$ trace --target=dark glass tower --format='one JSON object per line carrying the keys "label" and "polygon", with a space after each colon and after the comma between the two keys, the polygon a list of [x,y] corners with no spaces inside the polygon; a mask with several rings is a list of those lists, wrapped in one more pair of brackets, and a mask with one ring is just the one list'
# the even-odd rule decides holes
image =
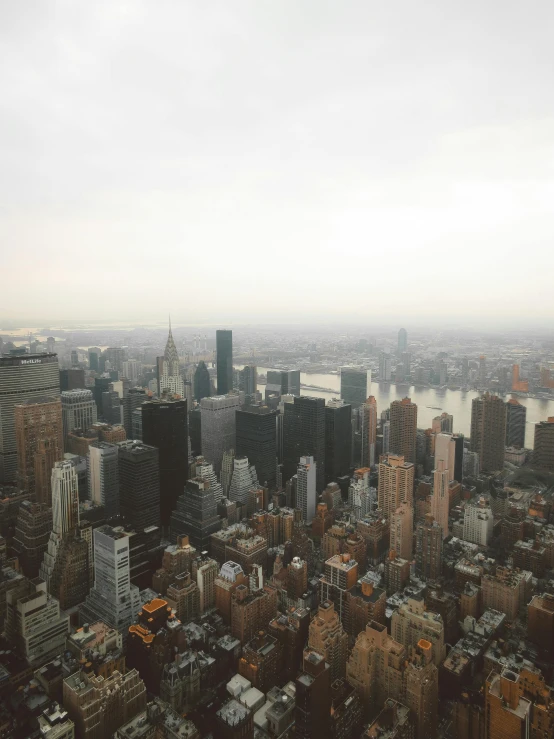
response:
{"label": "dark glass tower", "polygon": [[350,404],[338,404],[325,406],[325,483],[335,482],[341,477],[349,474],[350,470],[352,453],[352,408]]}
{"label": "dark glass tower", "polygon": [[142,405],[143,443],[156,447],[159,451],[160,509],[162,527],[168,527],[170,523],[171,512],[175,509],[178,497],[182,495],[188,476],[188,428],[187,401],[183,399],[169,400],[164,399],[148,401]]}
{"label": "dark glass tower", "polygon": [[236,410],[236,453],[237,457],[243,456],[248,457],[249,462],[255,466],[258,479],[262,485],[274,489],[276,482],[277,448],[276,429],[276,423],[277,413],[266,406],[251,406],[241,410]]}
{"label": "dark glass tower", "polygon": [[194,397],[198,402],[205,397],[210,397],[211,393],[211,384],[209,372],[205,363],[202,359],[196,368],[194,376]]}
{"label": "dark glass tower", "polygon": [[319,493],[324,489],[325,469],[325,402],[323,398],[302,396],[294,398],[294,403],[285,403],[284,414],[284,477],[286,481],[296,474],[300,456],[313,456],[316,463],[316,486]]}
{"label": "dark glass tower", "polygon": [[160,489],[159,458],[158,449],[136,441],[130,440],[118,443],[119,453],[119,498],[121,515],[130,523],[137,532],[141,532],[146,528],[152,526],[160,526]]}
{"label": "dark glass tower", "polygon": [[511,398],[506,404],[506,439],[505,443],[507,447],[523,448],[525,444],[526,414],[526,407],[520,403],[516,398]]}
{"label": "dark glass tower", "polygon": [[219,395],[225,395],[231,392],[233,388],[233,363],[232,340],[232,330],[216,330],[216,348],[217,370],[217,391]]}
{"label": "dark glass tower", "polygon": [[354,409],[365,403],[368,395],[368,374],[366,370],[352,367],[342,367],[340,376],[341,390],[341,398],[344,402],[350,404]]}

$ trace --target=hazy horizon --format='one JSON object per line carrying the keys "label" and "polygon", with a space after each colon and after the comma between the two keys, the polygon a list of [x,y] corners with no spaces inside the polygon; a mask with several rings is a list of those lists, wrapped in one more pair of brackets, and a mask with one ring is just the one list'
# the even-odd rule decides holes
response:
{"label": "hazy horizon", "polygon": [[472,329],[547,328],[554,317],[551,282],[554,265],[554,101],[551,90],[553,5],[544,1],[444,4],[352,2],[327,5],[318,1],[180,3],[112,0],[86,4],[66,1],[6,3],[0,8],[0,165],[0,242],[2,246],[0,322],[29,323],[32,316],[49,316],[48,322],[163,322],[167,314],[190,325],[307,324],[455,327]]}

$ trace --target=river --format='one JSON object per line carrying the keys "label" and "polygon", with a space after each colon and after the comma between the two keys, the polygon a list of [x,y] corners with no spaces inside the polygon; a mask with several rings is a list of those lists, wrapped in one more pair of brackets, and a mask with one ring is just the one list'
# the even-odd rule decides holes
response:
{"label": "river", "polygon": [[[454,431],[469,435],[471,420],[471,401],[480,394],[476,391],[467,391],[453,390],[382,383],[373,381],[368,394],[375,396],[379,413],[388,407],[392,401],[408,396],[418,407],[418,428],[430,428],[433,417],[445,412],[453,415]],[[518,397],[519,402],[527,407],[527,416],[525,446],[532,449],[534,441],[534,423],[546,420],[548,416],[554,416],[554,400]],[[313,374],[301,373],[301,383],[335,389],[332,393],[301,388],[301,394],[328,399],[340,396],[340,376],[331,374]],[[259,374],[267,374],[268,368],[258,367]],[[264,395],[265,385],[258,385],[258,390]],[[506,395],[506,401],[512,396]]]}

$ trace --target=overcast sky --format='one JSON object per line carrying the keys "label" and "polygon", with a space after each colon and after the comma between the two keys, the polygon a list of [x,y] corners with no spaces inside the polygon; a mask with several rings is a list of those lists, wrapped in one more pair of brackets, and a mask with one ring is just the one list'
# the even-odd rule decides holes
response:
{"label": "overcast sky", "polygon": [[461,321],[469,326],[517,320],[537,324],[554,319],[553,277],[554,259],[554,3],[550,0],[335,1],[315,0],[99,1],[7,0],[0,5],[0,318],[155,320],[172,313],[175,321],[378,321]]}

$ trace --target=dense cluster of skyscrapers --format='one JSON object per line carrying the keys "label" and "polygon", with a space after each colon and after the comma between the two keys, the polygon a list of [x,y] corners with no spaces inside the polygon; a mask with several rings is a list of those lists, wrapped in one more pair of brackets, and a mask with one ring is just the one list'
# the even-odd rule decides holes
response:
{"label": "dense cluster of skyscrapers", "polygon": [[[473,398],[469,438],[456,431],[456,418],[443,411],[428,428],[418,427],[418,406],[407,396],[378,409],[367,367],[345,366],[340,371],[340,396],[331,400],[302,394],[299,369],[269,369],[262,396],[254,363],[234,369],[232,331],[217,330],[215,357],[200,358],[201,342],[195,340],[193,361],[182,361],[170,326],[164,353],[149,368],[118,347],[89,349],[86,367],[72,351],[71,367],[60,367],[54,343],[34,353],[16,349],[0,355],[0,735],[7,738],[90,739],[140,737],[255,739],[306,737],[395,739],[548,739],[554,736],[554,463],[554,417],[535,423],[534,451],[525,450],[526,407],[514,396],[507,400],[488,391]],[[405,379],[411,374],[408,334],[400,329],[395,354],[383,351],[379,357],[379,380],[390,382],[392,362]],[[485,358],[476,370],[486,383]]]}

